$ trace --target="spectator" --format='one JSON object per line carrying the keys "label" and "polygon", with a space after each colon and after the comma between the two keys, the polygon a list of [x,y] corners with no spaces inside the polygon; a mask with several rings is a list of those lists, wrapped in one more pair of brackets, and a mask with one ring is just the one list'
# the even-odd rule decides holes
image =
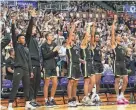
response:
{"label": "spectator", "polygon": [[14,50],[12,47],[9,51],[10,56],[9,57],[6,61],[6,71],[7,75],[6,73],[6,79],[11,80],[12,82],[14,71],[14,59],[15,55]]}
{"label": "spectator", "polygon": [[61,76],[64,76],[66,72],[67,67],[66,54],[66,41],[64,41],[63,40],[62,45],[59,51],[59,55],[61,62],[62,69]]}

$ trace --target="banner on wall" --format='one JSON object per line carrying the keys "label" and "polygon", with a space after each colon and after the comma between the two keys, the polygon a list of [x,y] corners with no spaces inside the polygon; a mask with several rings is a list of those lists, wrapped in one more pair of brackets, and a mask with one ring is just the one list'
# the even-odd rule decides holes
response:
{"label": "banner on wall", "polygon": [[38,2],[36,1],[17,1],[17,5],[19,8],[28,7],[26,6],[30,5],[35,8],[38,8]]}
{"label": "banner on wall", "polygon": [[135,19],[136,17],[136,5],[130,5],[126,4],[128,5],[124,5],[124,12],[126,12],[130,15],[134,16]]}

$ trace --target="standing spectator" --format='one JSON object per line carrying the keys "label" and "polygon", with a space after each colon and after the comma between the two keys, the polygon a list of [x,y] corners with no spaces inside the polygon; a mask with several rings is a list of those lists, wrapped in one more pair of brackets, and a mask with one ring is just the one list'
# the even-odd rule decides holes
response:
{"label": "standing spectator", "polygon": [[6,61],[6,71],[7,75],[6,73],[6,79],[13,81],[11,80],[13,80],[14,68],[14,60],[15,56],[14,49],[12,47],[9,51],[10,56],[9,57]]}
{"label": "standing spectator", "polygon": [[66,54],[66,41],[64,41],[63,40],[62,45],[59,51],[59,54],[62,66],[62,71],[61,76],[64,76],[65,74],[65,72],[67,67]]}

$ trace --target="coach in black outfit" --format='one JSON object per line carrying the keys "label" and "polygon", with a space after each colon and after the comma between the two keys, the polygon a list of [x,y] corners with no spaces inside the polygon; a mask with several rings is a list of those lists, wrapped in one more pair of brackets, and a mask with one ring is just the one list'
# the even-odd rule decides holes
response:
{"label": "coach in black outfit", "polygon": [[34,76],[35,77],[31,79],[30,82],[30,96],[31,104],[34,106],[40,106],[36,101],[36,97],[40,86],[41,76],[40,66],[40,62],[39,49],[38,42],[36,38],[36,27],[33,27],[33,19],[35,18],[31,17],[31,19],[29,23],[29,26],[27,32],[27,36],[25,36],[27,46],[28,46],[31,58],[32,66]]}

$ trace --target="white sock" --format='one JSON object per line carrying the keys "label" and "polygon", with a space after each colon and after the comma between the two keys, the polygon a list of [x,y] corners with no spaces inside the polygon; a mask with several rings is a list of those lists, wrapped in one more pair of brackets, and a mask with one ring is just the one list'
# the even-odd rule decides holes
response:
{"label": "white sock", "polygon": [[118,94],[116,94],[118,100],[120,97],[120,95]]}
{"label": "white sock", "polygon": [[50,101],[52,101],[54,98],[55,97],[50,97]]}
{"label": "white sock", "polygon": [[26,105],[30,104],[30,101],[26,101]]}
{"label": "white sock", "polygon": [[9,103],[8,107],[12,107],[12,104],[14,103]]}
{"label": "white sock", "polygon": [[120,96],[123,97],[124,97],[124,92],[121,92]]}
{"label": "white sock", "polygon": [[49,100],[45,98],[45,102],[47,102]]}
{"label": "white sock", "polygon": [[88,96],[90,96],[90,93],[88,93]]}

